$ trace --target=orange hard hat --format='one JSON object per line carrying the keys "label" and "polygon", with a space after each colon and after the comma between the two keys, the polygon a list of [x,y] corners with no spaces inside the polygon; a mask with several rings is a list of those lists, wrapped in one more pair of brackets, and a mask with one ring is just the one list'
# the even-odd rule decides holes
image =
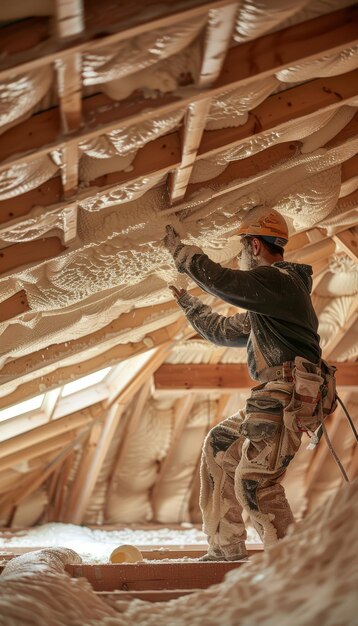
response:
{"label": "orange hard hat", "polygon": [[283,247],[288,243],[288,227],[286,222],[282,216],[275,210],[262,206],[252,208],[244,217],[236,234],[242,236],[248,235],[261,237],[265,240],[278,246]]}

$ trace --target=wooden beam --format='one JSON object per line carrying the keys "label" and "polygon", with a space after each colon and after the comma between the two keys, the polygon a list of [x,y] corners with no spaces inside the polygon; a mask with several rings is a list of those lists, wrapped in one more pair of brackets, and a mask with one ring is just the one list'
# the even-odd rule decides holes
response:
{"label": "wooden beam", "polygon": [[[164,364],[154,373],[154,381],[157,390],[171,390],[175,389],[182,390],[215,390],[231,389],[234,391],[241,389],[246,389],[254,386],[255,382],[249,377],[246,364],[218,364],[214,365],[208,364]],[[349,387],[356,387],[358,379],[358,362],[334,363],[338,367],[336,377],[338,386]]]}
{"label": "wooden beam", "polygon": [[358,258],[358,234],[356,229],[351,228],[334,235],[333,238],[340,248],[342,248],[351,259],[357,264]]}
{"label": "wooden beam", "polygon": [[84,30],[84,9],[82,0],[56,0],[55,4],[56,10],[56,26],[59,37],[63,39],[70,37],[76,36]]}
{"label": "wooden beam", "polygon": [[293,120],[299,120],[317,115],[317,111],[321,112],[338,108],[343,104],[345,100],[349,101],[356,98],[357,93],[356,87],[351,83],[347,90],[346,82],[358,80],[358,70],[346,74],[333,77],[329,79],[319,78],[276,94],[269,97],[250,112],[248,121],[242,126],[209,131],[204,135],[198,152],[198,156],[205,154],[207,156],[222,151],[224,145],[229,148],[247,141],[249,137],[256,135],[291,124]]}
{"label": "wooden beam", "polygon": [[157,390],[184,389],[192,390],[205,389],[225,389],[229,388],[237,390],[239,388],[247,388],[254,385],[252,379],[249,377],[246,364],[225,365],[221,364],[180,364],[176,365],[168,364],[164,364],[155,372],[154,377],[155,386]]}
{"label": "wooden beam", "polygon": [[[141,352],[146,351],[159,345],[172,338],[181,326],[182,316],[176,302],[172,299],[168,302],[137,309],[121,315],[104,327],[96,331],[78,339],[51,345],[46,348],[11,361],[4,365],[0,373],[0,393],[1,386],[19,378],[22,382],[29,381],[33,382],[34,395],[38,394],[43,384],[43,389],[49,390],[81,377],[95,370],[87,367],[89,361],[83,362],[86,358],[86,353],[95,347],[105,353],[94,357],[93,364],[98,369],[106,366],[106,357],[108,365],[112,365]],[[67,378],[63,378],[59,375],[53,377],[57,384],[52,381],[52,370],[64,360],[74,356],[78,357],[75,368],[69,366],[66,370],[72,374]],[[131,329],[141,327],[142,331],[147,333],[143,341],[136,344],[128,343],[121,343]],[[163,323],[166,327],[152,333],[153,319],[162,317]],[[4,403],[4,397],[0,397],[0,409],[9,406],[19,400]],[[200,289],[196,288],[189,291],[193,295],[199,295],[203,293]],[[204,296],[204,302],[212,302],[212,297]],[[112,345],[115,338],[119,343],[113,348],[106,349]],[[16,397],[25,398],[15,392]]]}
{"label": "wooden beam", "polygon": [[[149,352],[149,358],[145,353],[138,358],[128,362],[127,371],[128,369],[128,377],[123,377],[125,381],[125,385],[118,383],[114,392],[109,394],[107,401],[105,402],[105,406],[109,407],[116,403],[126,404],[130,401],[143,385],[162,364],[167,357],[172,345],[168,342],[156,350],[152,356]],[[143,356],[146,358],[143,363]]]}
{"label": "wooden beam", "polygon": [[101,405],[94,406],[90,410],[80,411],[33,429],[23,434],[18,435],[8,440],[0,442],[0,459],[29,448],[30,446],[37,445],[45,441],[73,430],[82,429],[92,423],[96,416],[103,415],[103,409]]}
{"label": "wooden beam", "polygon": [[23,482],[14,492],[0,496],[0,517],[5,516],[6,512],[10,512],[13,508],[18,506],[22,501],[37,490],[42,485],[58,466],[64,462],[68,455],[72,454],[73,448],[84,439],[84,433],[82,432],[67,446],[59,453],[43,468],[34,476],[30,475],[25,475]]}
{"label": "wooden beam", "polygon": [[90,468],[93,462],[94,456],[102,434],[104,426],[102,422],[94,422],[88,436],[88,438],[84,444],[80,463],[75,476],[66,504],[66,509],[62,521],[67,522],[71,522],[74,512],[76,508],[81,489]]}
{"label": "wooden beam", "polygon": [[77,498],[71,513],[71,517],[65,516],[72,523],[81,524],[95,486],[99,473],[112,441],[112,439],[117,428],[125,407],[124,405],[118,403],[111,406],[108,411],[101,434],[89,464]]}
{"label": "wooden beam", "polygon": [[[211,86],[219,77],[231,39],[235,23],[235,17],[240,3],[236,2],[220,9],[216,9],[209,12],[209,18],[206,31],[202,65],[198,82],[198,86],[203,88]],[[184,198],[186,190],[201,141],[211,103],[211,97],[188,105],[184,123],[182,158],[181,165],[171,176],[169,182],[170,200],[172,204]]]}
{"label": "wooden beam", "polygon": [[26,291],[22,290],[0,303],[0,323],[16,317],[30,310],[30,307],[28,303]]}
{"label": "wooden beam", "polygon": [[173,563],[149,563],[90,565],[83,564],[77,565],[68,564],[65,569],[73,578],[87,578],[95,591],[133,590],[156,589],[205,588],[222,581],[226,573],[241,566],[246,561],[234,561],[236,562],[194,563],[177,562]]}
{"label": "wooden beam", "polygon": [[0,249],[0,276],[7,273],[17,271],[21,268],[25,268],[33,264],[56,257],[67,249],[57,237],[49,237],[34,241],[20,243]]}
{"label": "wooden beam", "polygon": [[[86,53],[107,47],[128,39],[134,39],[140,35],[155,29],[159,29],[202,16],[206,16],[208,9],[224,6],[231,0],[184,0],[179,7],[174,3],[166,3],[161,6],[161,13],[153,20],[148,19],[147,8],[147,1],[141,0],[129,7],[128,3],[124,10],[123,3],[114,3],[110,0],[102,0],[100,10],[97,4],[86,5],[85,18],[85,29],[81,36],[74,41],[69,39],[65,41],[57,39],[53,39],[46,44],[46,55],[40,45],[48,36],[48,19],[39,17],[4,26],[0,51],[4,60],[1,65],[0,80],[14,73],[14,67],[18,73],[24,73],[35,68],[54,63],[59,56],[65,59],[76,53],[82,52]],[[62,28],[66,34],[65,23]]]}
{"label": "wooden beam", "polygon": [[[133,183],[138,180],[148,176],[168,173],[180,165],[180,159],[179,134],[175,132],[148,143],[136,155],[131,172],[117,172],[102,176],[91,182],[96,189],[89,188],[84,201],[100,202],[102,192],[107,197],[112,191]],[[276,173],[275,165],[280,169],[284,160],[294,168],[297,164],[291,157],[299,151],[300,141],[278,144],[247,158],[230,163],[223,173],[216,177],[212,190],[212,197],[216,197],[240,187],[244,187],[251,179],[264,176],[268,177]],[[13,220],[23,217],[36,206],[40,205],[44,207],[44,212],[56,210],[58,204],[63,198],[58,176],[48,181],[37,189],[17,197],[6,200],[0,202],[0,220],[3,224],[3,228],[8,228]],[[331,142],[327,149],[333,149],[339,144],[338,139],[341,135],[341,142],[351,142],[358,133],[358,116],[357,114],[342,132],[338,134],[335,142]],[[220,149],[225,149],[225,141],[235,146],[237,129],[227,129]],[[188,198],[204,185],[201,183],[188,185]],[[175,207],[165,211],[166,215],[175,212],[179,209]],[[205,144],[207,135],[214,131],[205,131],[203,140]],[[203,152],[199,158],[204,158],[209,155]],[[239,139],[237,143],[241,143],[243,139]],[[290,92],[294,92],[294,87]]]}
{"label": "wooden beam", "polygon": [[73,439],[74,435],[73,431],[69,431],[45,440],[39,443],[32,442],[30,446],[3,457],[0,460],[0,472],[5,469],[12,468],[20,463],[24,463],[62,447],[68,444]]}
{"label": "wooden beam", "polygon": [[121,186],[125,187],[128,183],[144,177],[149,177],[154,174],[163,176],[179,165],[181,160],[179,134],[175,132],[151,141],[137,152],[132,164],[133,169],[131,174],[124,171],[113,172],[94,179],[91,183],[95,189],[87,191],[86,196],[81,190],[81,196],[75,199],[71,198],[67,203],[63,201],[63,193],[60,177],[54,177],[34,190],[28,192],[0,202],[0,223],[3,229],[9,227],[14,220],[20,222],[22,217],[26,221],[26,215],[37,206],[43,207],[44,213],[58,209],[58,204],[62,202],[63,207],[77,206],[80,199],[95,198],[100,198],[102,194],[109,194],[114,190],[118,190]]}
{"label": "wooden beam", "polygon": [[[15,129],[11,129],[4,134],[0,143],[0,158],[9,160],[4,167],[16,162],[23,162],[30,158],[35,146],[37,156],[48,153],[52,150],[60,149],[76,140],[88,140],[118,128],[156,117],[227,90],[233,89],[241,84],[256,80],[300,61],[312,59],[357,42],[355,21],[358,11],[351,9],[340,15],[344,23],[343,28],[337,15],[338,22],[332,22],[333,13],[328,21],[326,16],[304,23],[306,31],[302,30],[302,24],[281,31],[278,46],[276,33],[264,37],[255,41],[257,56],[252,54],[252,42],[231,48],[228,52],[220,79],[215,86],[204,92],[200,90],[195,95],[191,89],[189,95],[179,92],[174,96],[161,96],[156,101],[156,107],[148,112],[148,98],[136,98],[135,106],[129,101],[117,102],[103,111],[91,109],[90,114],[92,119],[96,115],[96,128],[91,131],[87,128],[76,134],[74,138],[62,138],[58,142],[58,135],[49,127],[50,133],[43,137],[40,145],[46,146],[40,149],[37,138],[27,136],[25,144],[21,141],[23,134],[23,123],[16,126],[17,150],[7,144]],[[299,111],[303,104],[306,115],[316,112],[318,108],[332,108],[357,95],[354,86],[356,71],[344,75],[315,81],[317,89],[303,85],[303,101],[293,102],[282,93],[277,95],[282,101],[282,110],[286,112],[284,121],[299,117]],[[260,123],[262,128],[266,125],[271,128],[269,117],[273,115],[274,121],[276,116],[271,110],[266,117],[261,104],[252,113],[248,124],[241,128],[251,133]],[[216,149],[220,131],[211,131],[211,151]],[[295,37],[298,31],[303,37],[302,45],[297,45],[297,41],[290,45],[290,37]],[[31,128],[36,136],[36,123],[43,114],[32,118]],[[84,103],[84,114],[89,103],[94,101],[88,98]],[[323,31],[323,27],[327,28],[330,23],[331,32]],[[104,103],[103,98],[97,98],[97,102]],[[200,152],[207,149],[202,145]],[[304,32],[308,33],[308,39],[304,36]],[[56,120],[56,111],[52,112]]]}
{"label": "wooden beam", "polygon": [[106,403],[108,409],[108,413],[99,439],[95,447],[94,451],[84,475],[84,479],[71,508],[66,516],[66,520],[72,523],[81,523],[97,480],[99,473],[115,432],[118,426],[121,417],[127,405],[158,366],[164,360],[167,355],[169,350],[169,346],[162,346],[149,359],[144,365],[141,364],[140,369],[134,367],[130,372],[130,377],[125,387],[120,389],[118,393],[112,394]]}
{"label": "wooden beam", "polygon": [[167,326],[151,333],[142,341],[135,344],[129,343],[116,346],[107,350],[98,356],[90,358],[84,362],[79,363],[75,368],[72,365],[59,367],[52,371],[45,374],[38,373],[36,379],[30,379],[26,382],[18,386],[16,390],[0,398],[0,407],[4,408],[30,398],[38,394],[39,388],[42,388],[47,391],[96,371],[107,366],[111,366],[131,357],[142,353],[171,341],[175,340],[175,336],[182,328],[181,320],[173,324]]}

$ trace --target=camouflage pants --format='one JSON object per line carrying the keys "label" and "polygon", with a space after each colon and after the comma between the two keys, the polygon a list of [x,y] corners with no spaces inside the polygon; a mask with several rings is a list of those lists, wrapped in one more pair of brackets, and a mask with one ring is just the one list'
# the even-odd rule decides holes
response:
{"label": "camouflage pants", "polygon": [[204,443],[201,464],[201,482],[200,505],[203,517],[203,528],[208,537],[209,552],[217,556],[222,555],[228,558],[243,554],[246,532],[242,517],[242,509],[246,510],[263,541],[267,545],[284,536],[294,519],[283,489],[280,483],[288,465],[299,448],[302,434],[286,428],[283,421],[283,409],[290,403],[294,384],[280,380],[262,384],[253,388],[244,410],[220,423],[210,431]]}

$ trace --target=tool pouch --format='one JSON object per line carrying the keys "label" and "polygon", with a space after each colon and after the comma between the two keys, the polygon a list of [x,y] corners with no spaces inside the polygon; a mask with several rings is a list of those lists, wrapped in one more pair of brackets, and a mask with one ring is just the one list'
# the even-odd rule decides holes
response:
{"label": "tool pouch", "polygon": [[329,415],[334,412],[337,406],[336,379],[335,380],[336,367],[328,364],[327,362],[322,360],[322,373],[324,380],[323,386],[321,392],[322,401],[322,405],[323,419]]}
{"label": "tool pouch", "polygon": [[324,383],[324,378],[320,367],[301,357],[296,357],[294,363],[292,373],[294,385],[291,402],[284,409],[284,425],[290,430],[296,432],[314,432],[320,424],[319,405],[321,398],[321,393]]}

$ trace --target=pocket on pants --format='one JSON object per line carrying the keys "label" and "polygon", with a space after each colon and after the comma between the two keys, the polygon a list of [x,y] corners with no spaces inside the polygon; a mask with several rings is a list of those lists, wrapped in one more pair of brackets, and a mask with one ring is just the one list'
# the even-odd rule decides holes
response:
{"label": "pocket on pants", "polygon": [[241,433],[245,438],[242,448],[242,453],[247,469],[254,471],[275,471],[278,467],[278,462],[282,436],[283,429],[282,422],[282,418],[278,419],[276,415],[268,416],[258,415],[252,414],[241,424]]}

